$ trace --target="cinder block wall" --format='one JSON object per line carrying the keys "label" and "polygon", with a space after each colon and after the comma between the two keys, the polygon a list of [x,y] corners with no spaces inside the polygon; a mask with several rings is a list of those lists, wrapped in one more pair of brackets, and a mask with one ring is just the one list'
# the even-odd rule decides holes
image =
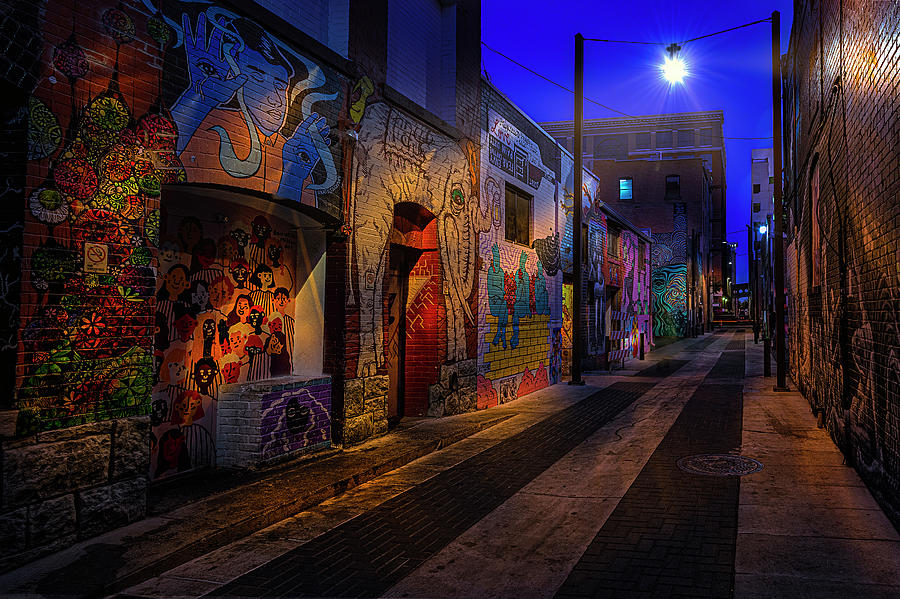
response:
{"label": "cinder block wall", "polygon": [[[857,469],[896,524],[900,522],[900,268],[900,122],[897,99],[900,94],[900,7],[893,2],[840,3],[836,0],[796,2],[789,52],[784,67],[786,203],[787,223],[789,357],[792,376],[815,410],[824,412],[826,427],[848,460]],[[818,211],[813,211],[816,170],[818,174]],[[814,264],[820,268],[821,280],[814,280]]]}

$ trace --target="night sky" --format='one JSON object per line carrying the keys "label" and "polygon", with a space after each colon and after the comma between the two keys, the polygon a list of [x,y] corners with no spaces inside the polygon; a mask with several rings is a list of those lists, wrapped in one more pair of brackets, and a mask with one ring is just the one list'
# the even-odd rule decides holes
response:
{"label": "night sky", "polygon": [[[638,0],[611,2],[560,0],[549,2],[486,0],[482,1],[482,39],[485,44],[571,90],[574,86],[574,35],[579,32],[589,38],[663,43],[658,45],[585,42],[585,96],[631,116],[676,112],[716,110],[724,111],[724,136],[766,139],[726,139],[727,228],[729,241],[740,242],[737,281],[747,281],[746,229],[751,195],[750,164],[751,148],[772,147],[771,23],[766,22],[686,44],[681,51],[690,72],[683,84],[671,86],[662,78],[658,67],[663,61],[665,45],[769,17],[773,9],[781,12],[781,53],[787,50],[793,4],[788,0],[746,5],[719,1],[669,2]],[[536,122],[574,118],[573,96],[484,47],[482,51],[483,68],[490,80]],[[585,100],[585,118],[624,116]]]}

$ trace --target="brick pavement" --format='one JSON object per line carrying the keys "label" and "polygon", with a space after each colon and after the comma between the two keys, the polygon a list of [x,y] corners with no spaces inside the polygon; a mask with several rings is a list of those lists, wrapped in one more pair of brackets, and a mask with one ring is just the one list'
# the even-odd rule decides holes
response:
{"label": "brick pavement", "polygon": [[642,395],[654,387],[655,382],[614,384],[485,451],[358,516],[222,587],[212,594],[218,596],[314,596],[345,597],[378,596],[498,506]]}
{"label": "brick pavement", "polygon": [[[738,511],[739,481],[736,477],[701,476],[684,472],[675,465],[679,458],[694,454],[736,452],[741,446],[742,382],[744,374],[744,350],[725,350],[706,378],[688,402],[672,427],[557,593],[557,598],[608,597],[731,597],[734,583],[734,561]],[[738,335],[729,345],[737,348]]]}

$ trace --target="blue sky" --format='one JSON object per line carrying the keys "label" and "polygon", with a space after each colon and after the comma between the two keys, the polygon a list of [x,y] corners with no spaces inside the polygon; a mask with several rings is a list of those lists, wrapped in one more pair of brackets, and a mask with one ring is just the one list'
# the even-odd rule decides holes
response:
{"label": "blue sky", "polygon": [[[665,46],[585,42],[585,96],[629,115],[723,109],[725,137],[772,137],[771,24],[762,23],[684,45],[682,52],[690,73],[681,86],[669,86],[659,75]],[[787,50],[793,4],[788,0],[746,4],[728,1],[663,2],[644,0],[627,0],[619,2],[564,0],[550,2],[482,0],[482,39],[487,45],[570,89],[574,87],[574,34],[592,38],[670,43],[711,33],[770,16],[773,9],[781,12],[781,53]],[[535,121],[573,119],[574,108],[573,96],[489,50],[482,48],[483,67],[492,82]],[[747,281],[746,232],[751,194],[750,157],[752,148],[772,146],[772,139],[726,139],[727,227],[729,241],[739,242],[738,281]],[[622,116],[585,101],[585,118]]]}

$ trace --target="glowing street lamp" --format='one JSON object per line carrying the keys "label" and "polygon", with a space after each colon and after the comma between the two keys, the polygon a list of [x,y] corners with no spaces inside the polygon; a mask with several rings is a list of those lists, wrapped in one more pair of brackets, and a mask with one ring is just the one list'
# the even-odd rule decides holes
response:
{"label": "glowing street lamp", "polygon": [[758,231],[760,235],[764,235],[767,233],[768,229],[769,228],[765,225],[763,224],[759,226]]}
{"label": "glowing street lamp", "polygon": [[685,62],[677,55],[681,48],[678,44],[672,43],[666,48],[668,55],[665,59],[663,65],[660,67],[664,78],[671,84],[682,83],[684,78],[688,74]]}

